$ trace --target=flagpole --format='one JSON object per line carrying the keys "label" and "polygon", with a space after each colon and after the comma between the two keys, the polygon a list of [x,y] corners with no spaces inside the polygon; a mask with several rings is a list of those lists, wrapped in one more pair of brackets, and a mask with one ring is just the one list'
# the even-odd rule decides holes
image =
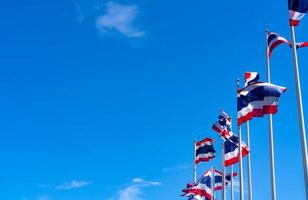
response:
{"label": "flagpole", "polygon": [[231,200],[234,200],[234,187],[233,178],[234,168],[233,170],[233,165],[231,165]]}
{"label": "flagpole", "polygon": [[304,117],[302,101],[300,80],[298,64],[297,53],[296,45],[295,30],[294,26],[291,26],[291,30],[292,46],[293,55],[294,69],[296,86],[297,100],[298,113],[300,130],[301,142],[302,152],[302,156],[304,172],[305,183],[306,195],[306,199],[308,199],[308,170],[307,151],[306,135]]}
{"label": "flagpole", "polygon": [[[275,171],[275,165],[274,148],[274,144],[273,129],[272,114],[269,114],[268,116],[269,134],[270,152],[270,161],[271,179],[271,184],[272,196],[272,200],[276,200],[276,190]],[[267,79],[269,84],[271,81],[270,61],[268,55],[269,52],[268,49],[267,35],[268,31],[266,29],[266,53],[267,71]]]}
{"label": "flagpole", "polygon": [[[238,146],[239,150],[239,166],[240,182],[240,200],[244,200],[244,196],[243,179],[243,171],[242,154],[242,147],[241,143],[242,139],[241,132],[241,127],[237,122],[238,130],[238,138],[239,148]],[[239,79],[237,79],[237,89],[239,89]]]}
{"label": "flagpole", "polygon": [[195,184],[196,182],[196,174],[197,170],[196,167],[197,169],[196,162],[196,142],[197,142],[195,138],[194,143],[194,163],[193,176],[193,180]]}
{"label": "flagpole", "polygon": [[[248,179],[248,199],[251,200],[252,200],[252,188],[251,171],[251,164],[250,153],[248,153],[247,158],[247,163]],[[249,149],[250,147],[250,125],[248,120],[246,123],[246,129],[247,141],[247,145]]]}
{"label": "flagpole", "polygon": [[[234,200],[234,184],[233,179],[234,167],[235,166],[231,165],[231,200]],[[232,123],[231,126],[231,131],[233,131],[232,128]]]}
{"label": "flagpole", "polygon": [[211,182],[212,186],[212,200],[215,200],[215,170],[214,172],[215,168],[213,166],[212,168],[212,184]]}
{"label": "flagpole", "polygon": [[225,166],[224,161],[225,163],[224,154],[225,154],[224,147],[224,143],[222,143],[222,200],[226,200],[226,196],[225,183]]}

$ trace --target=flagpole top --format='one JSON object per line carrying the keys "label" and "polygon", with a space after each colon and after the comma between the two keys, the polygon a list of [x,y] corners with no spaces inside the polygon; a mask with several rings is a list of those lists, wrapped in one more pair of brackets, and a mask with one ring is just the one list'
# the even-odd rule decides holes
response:
{"label": "flagpole top", "polygon": [[265,31],[267,33],[271,32],[269,30],[269,29],[266,28]]}

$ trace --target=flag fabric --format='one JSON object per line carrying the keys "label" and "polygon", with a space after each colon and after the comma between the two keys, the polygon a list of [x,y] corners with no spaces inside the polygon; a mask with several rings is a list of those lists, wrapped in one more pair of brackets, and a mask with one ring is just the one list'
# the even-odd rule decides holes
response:
{"label": "flag fabric", "polygon": [[[214,184],[215,188],[214,186],[215,191],[222,190],[222,173],[220,171],[216,170],[214,171],[215,179],[215,186]],[[229,175],[226,175],[225,183],[226,187],[231,180],[231,174],[227,174]],[[233,177],[237,176],[237,173],[233,173]]]}
{"label": "flag fabric", "polygon": [[308,42],[301,42],[296,44],[296,48],[299,48],[308,47]]}
{"label": "flag fabric", "polygon": [[203,197],[207,199],[205,200],[211,200],[212,195],[211,190],[212,171],[213,170],[209,170],[205,172],[198,181],[197,183],[190,185],[191,186],[187,188],[183,190],[182,190],[184,194],[181,196],[187,196],[193,198]]}
{"label": "flag fabric", "polygon": [[[229,175],[226,175],[226,184],[227,186],[230,181],[231,183],[231,174],[227,174]],[[234,172],[232,176],[234,177],[238,176],[237,175],[236,171],[235,174]]]}
{"label": "flag fabric", "polygon": [[182,192],[185,193],[181,195],[183,196],[188,196],[188,197],[192,195],[195,195],[194,190],[194,189],[197,185],[197,183],[195,182],[191,183],[189,183],[187,184],[185,189],[182,190]]}
{"label": "flag fabric", "polygon": [[231,122],[231,117],[227,116],[229,115],[223,111],[222,111],[218,118],[218,121],[213,124],[212,129],[219,133],[223,138],[225,137],[229,138],[228,137],[232,136],[232,132],[231,131],[232,127]]}
{"label": "flag fabric", "polygon": [[198,186],[196,187],[200,188],[201,191],[203,191],[201,196],[205,197],[206,199],[211,200],[212,198],[211,184],[212,182],[212,170],[209,170],[205,172],[198,181]]}
{"label": "flag fabric", "polygon": [[181,191],[185,194],[182,194],[182,196],[191,197],[196,195],[197,197],[196,193],[195,188],[197,185],[197,183],[189,183],[185,186],[187,187]]}
{"label": "flag fabric", "polygon": [[215,152],[216,152],[213,145],[215,141],[213,139],[209,138],[208,138],[203,139],[203,140],[196,143],[195,161],[196,165],[197,164],[201,162],[207,162],[211,159],[215,157]]}
{"label": "flag fabric", "polygon": [[[268,54],[268,58],[270,58],[273,50],[278,46],[283,43],[288,44],[292,49],[292,43],[283,37],[278,34],[279,33],[269,32],[268,30],[267,34],[267,38]],[[296,43],[296,48],[301,48],[306,47],[308,46],[308,42],[298,42],[300,43]],[[246,75],[245,73],[245,77],[246,79]]]}
{"label": "flag fabric", "polygon": [[222,190],[222,173],[219,171],[215,169],[214,172],[215,179],[214,179],[215,181],[214,184],[215,182],[214,187],[215,191]]}
{"label": "flag fabric", "polygon": [[[236,136],[235,134],[229,138],[226,138],[224,142],[224,164],[225,166],[229,166],[239,162],[239,149],[238,136]],[[243,142],[241,143],[242,151],[242,157],[246,156],[249,152],[250,151],[247,145]]]}
{"label": "flag fabric", "polygon": [[191,195],[188,200],[203,200],[203,197],[199,195]]}
{"label": "flag fabric", "polygon": [[244,88],[244,89],[238,91],[237,103],[238,119],[238,126],[245,122],[250,120],[255,117],[263,117],[264,114],[275,114],[278,110],[278,106],[279,96],[286,91],[286,87],[283,87],[268,83],[264,82],[258,82]]}
{"label": "flag fabric", "polygon": [[289,11],[290,25],[291,26],[297,26],[302,18],[303,18],[306,13],[307,13],[308,9],[308,0],[288,0]]}
{"label": "flag fabric", "polygon": [[276,33],[272,32],[269,32],[268,30],[267,35],[267,45],[268,51],[267,49],[268,56],[267,54],[268,58],[270,58],[273,50],[274,49],[279,45],[283,43],[285,43],[289,45],[291,45],[291,44],[288,40]]}
{"label": "flag fabric", "polygon": [[257,82],[259,79],[259,73],[255,72],[245,72],[245,87],[247,87],[247,86]]}

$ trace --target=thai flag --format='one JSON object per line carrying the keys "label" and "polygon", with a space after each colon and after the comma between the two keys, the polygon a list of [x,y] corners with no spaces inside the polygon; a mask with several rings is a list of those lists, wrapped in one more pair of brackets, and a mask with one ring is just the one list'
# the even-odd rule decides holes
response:
{"label": "thai flag", "polygon": [[289,12],[290,22],[290,26],[297,26],[302,18],[303,18],[306,13],[307,13],[308,9],[308,0],[288,0]]}
{"label": "thai flag", "polygon": [[285,43],[289,45],[291,45],[291,44],[288,40],[276,33],[267,31],[267,43],[268,51],[267,49],[268,56],[267,54],[268,58],[270,58],[273,50],[275,48],[279,45],[283,43]]}
{"label": "thai flag", "polygon": [[259,73],[255,72],[245,72],[245,87],[247,87],[247,86],[257,82],[259,79]]}
{"label": "thai flag", "polygon": [[203,200],[203,197],[199,195],[194,195],[190,196],[188,200]]}
{"label": "thai flag", "polygon": [[[222,173],[217,170],[214,171],[215,179],[215,191],[222,190]],[[226,175],[225,183],[226,185],[226,187],[231,180],[231,174],[227,174],[229,175]],[[237,173],[233,173],[233,177],[237,176]]]}
{"label": "thai flag", "polygon": [[198,182],[197,188],[198,186],[202,192],[203,193],[199,196],[202,196],[209,200],[213,199],[212,198],[211,184],[212,182],[212,170],[209,170],[205,172],[201,177]]}
{"label": "thai flag", "polygon": [[214,187],[215,191],[222,190],[222,173],[215,169],[214,171],[215,181]]}
{"label": "thai flag", "polygon": [[213,124],[212,129],[219,133],[223,138],[225,137],[229,138],[228,137],[232,136],[233,133],[231,132],[232,126],[231,121],[231,117],[230,117],[223,111],[222,111],[218,118],[218,121]]}
{"label": "thai flag", "polygon": [[196,143],[195,161],[196,165],[197,164],[201,162],[207,162],[211,159],[215,157],[215,152],[216,152],[213,145],[215,141],[213,139],[209,138],[208,138],[203,139],[203,140]]}
{"label": "thai flag", "polygon": [[257,82],[243,89],[238,91],[237,103],[238,117],[238,126],[245,122],[250,120],[254,117],[263,117],[264,114],[275,114],[278,109],[278,101],[281,94],[285,92],[287,88],[264,82]]}
{"label": "thai flag", "polygon": [[181,196],[199,197],[204,197],[208,200],[211,200],[212,195],[211,190],[212,171],[213,170],[209,170],[205,172],[198,181],[198,182],[183,190],[181,190],[185,193]]}
{"label": "thai flag", "polygon": [[308,47],[308,42],[301,42],[296,44],[296,48],[299,48]]}
{"label": "thai flag", "polygon": [[[226,175],[226,184],[227,186],[230,181],[231,183],[231,174],[227,174],[229,175]],[[236,177],[237,175],[236,171],[235,173],[232,174],[233,177]]]}
{"label": "thai flag", "polygon": [[[238,146],[239,146],[238,140],[238,136],[234,135],[224,141],[224,165],[227,166],[233,165],[239,161],[239,150]],[[249,152],[249,148],[247,146],[244,142],[241,143],[242,151],[242,157],[246,156]]]}
{"label": "thai flag", "polygon": [[195,189],[196,185],[197,187],[197,183],[188,183],[185,189],[182,190],[183,193],[185,193],[181,195],[184,196],[189,197],[198,196],[194,193],[196,192]]}

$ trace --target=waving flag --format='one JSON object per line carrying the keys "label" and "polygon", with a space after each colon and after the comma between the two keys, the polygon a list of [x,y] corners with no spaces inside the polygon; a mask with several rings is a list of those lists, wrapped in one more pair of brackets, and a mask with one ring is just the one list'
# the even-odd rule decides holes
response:
{"label": "waving flag", "polygon": [[203,200],[203,197],[199,195],[191,195],[189,199],[187,200]]}
{"label": "waving flag", "polygon": [[215,191],[222,190],[222,173],[219,171],[215,169],[214,172],[215,180],[214,178],[215,182],[214,187]]}
{"label": "waving flag", "polygon": [[270,58],[273,50],[275,48],[279,45],[283,43],[285,43],[289,45],[291,45],[291,44],[288,40],[276,33],[267,31],[267,42],[268,52],[267,50],[268,54],[268,58]]}
{"label": "waving flag", "polygon": [[268,83],[262,82],[258,82],[238,91],[237,103],[238,117],[238,126],[245,122],[250,120],[254,117],[263,117],[264,114],[275,114],[278,109],[278,104],[279,98],[286,90],[286,88]]}
{"label": "waving flag", "polygon": [[259,79],[259,73],[255,72],[245,72],[245,87],[247,87],[247,86],[257,82]]}
{"label": "waving flag", "polygon": [[201,162],[207,162],[211,159],[215,157],[215,152],[216,152],[213,145],[215,141],[213,139],[209,138],[208,138],[203,139],[203,140],[196,143],[195,162],[197,164]]}
{"label": "waving flag", "polygon": [[204,197],[208,200],[211,200],[212,195],[211,194],[211,186],[212,174],[212,170],[209,170],[205,172],[198,181],[197,183],[190,185],[191,186],[187,188],[183,190],[182,190],[184,194],[181,196],[189,196],[192,198]]}
{"label": "waving flag", "polygon": [[[224,140],[224,154],[225,166],[229,166],[234,164],[238,162],[239,160],[239,150],[238,145],[239,147],[238,139],[238,135],[237,137],[235,134],[230,137],[230,138]],[[244,142],[241,143],[242,151],[242,157],[246,156],[249,152],[249,148],[247,146]]]}
{"label": "waving flag", "polygon": [[200,188],[201,191],[203,191],[201,196],[202,196],[210,200],[212,196],[210,195],[212,194],[211,191],[212,173],[212,170],[209,170],[205,172],[198,181],[198,183],[197,187]]}
{"label": "waving flag", "polygon": [[219,114],[218,121],[213,124],[212,129],[219,133],[222,137],[227,137],[227,138],[231,136],[232,135],[231,128],[231,117],[229,117],[223,110],[220,116]]}
{"label": "waving flag", "polygon": [[184,194],[182,194],[182,196],[189,197],[188,200],[201,200],[204,198],[201,195],[195,194],[198,193],[195,189],[197,185],[197,183],[188,183],[186,187],[187,188],[182,190]]}
{"label": "waving flag", "polygon": [[290,22],[290,26],[297,26],[302,18],[303,18],[306,13],[307,13],[308,9],[308,0],[288,0],[289,12]]}
{"label": "waving flag", "polygon": [[196,196],[200,196],[195,194],[195,190],[194,190],[197,185],[197,183],[189,183],[185,186],[187,187],[181,191],[185,194],[182,194],[182,196],[191,197]]}
{"label": "waving flag", "polygon": [[308,42],[301,42],[296,44],[296,48],[299,48],[308,47]]}
{"label": "waving flag", "polygon": [[[227,174],[229,175],[226,175],[226,184],[227,186],[230,181],[231,183],[231,174]],[[234,174],[233,172],[233,177],[236,177],[237,175],[236,171]]]}
{"label": "waving flag", "polygon": [[[222,190],[222,173],[217,170],[214,171],[215,179],[215,191]],[[226,185],[226,187],[231,180],[231,174],[227,174],[229,175],[226,175],[225,183]],[[237,176],[237,173],[233,173],[233,177]]]}

